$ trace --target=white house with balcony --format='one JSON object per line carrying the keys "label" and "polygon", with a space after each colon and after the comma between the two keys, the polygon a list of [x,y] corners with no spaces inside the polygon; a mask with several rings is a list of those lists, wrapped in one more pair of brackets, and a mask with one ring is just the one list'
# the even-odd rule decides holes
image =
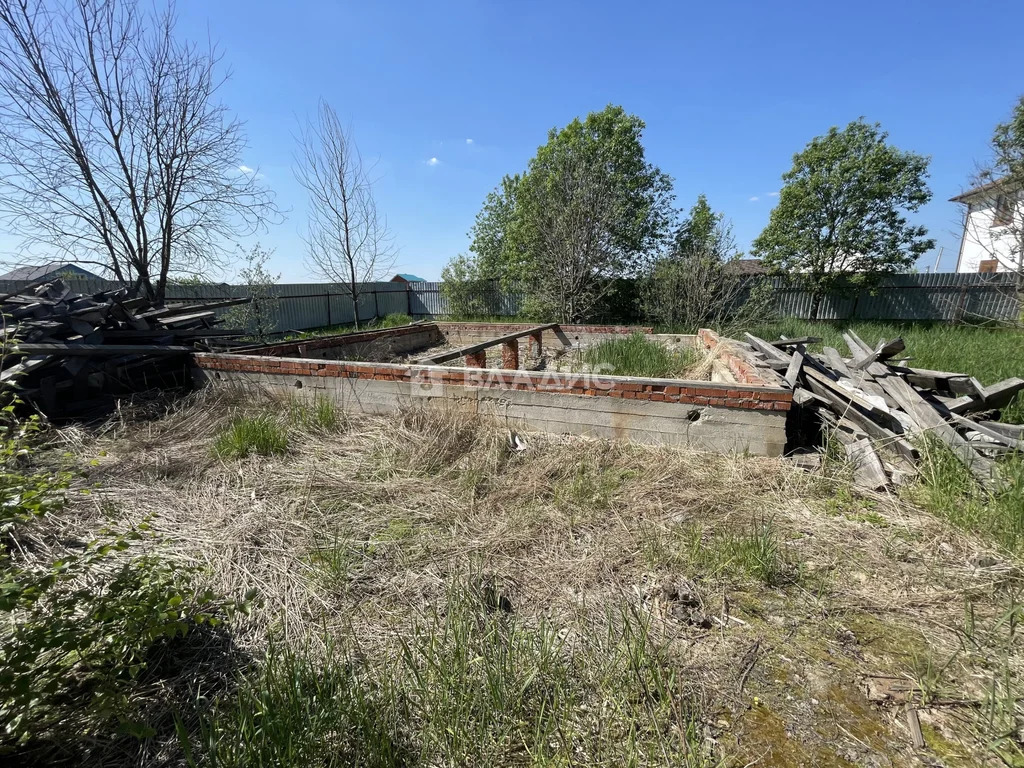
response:
{"label": "white house with balcony", "polygon": [[965,204],[964,229],[957,264],[956,272],[969,273],[1021,272],[1024,267],[1024,191],[1020,187],[1010,188],[1004,180],[996,180],[967,191],[950,201]]}

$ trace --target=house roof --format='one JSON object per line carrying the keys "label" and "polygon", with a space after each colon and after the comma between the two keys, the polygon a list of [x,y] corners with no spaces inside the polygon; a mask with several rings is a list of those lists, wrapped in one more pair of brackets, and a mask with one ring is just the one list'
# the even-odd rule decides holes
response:
{"label": "house roof", "polygon": [[975,197],[998,189],[1007,183],[1007,178],[1002,178],[991,181],[968,190],[955,197],[950,198],[950,202],[966,203]]}
{"label": "house roof", "polygon": [[426,280],[420,277],[413,274],[405,273],[399,273],[395,275],[396,278],[400,278],[408,282],[426,282]]}
{"label": "house roof", "polygon": [[765,268],[761,259],[748,258],[744,259],[738,259],[727,262],[726,269],[729,273],[745,276],[767,274],[768,270]]}
{"label": "house roof", "polygon": [[44,279],[52,274],[59,272],[70,272],[81,278],[94,279],[99,280],[103,278],[76,265],[62,262],[51,262],[42,265],[18,267],[0,276],[0,279],[34,281]]}

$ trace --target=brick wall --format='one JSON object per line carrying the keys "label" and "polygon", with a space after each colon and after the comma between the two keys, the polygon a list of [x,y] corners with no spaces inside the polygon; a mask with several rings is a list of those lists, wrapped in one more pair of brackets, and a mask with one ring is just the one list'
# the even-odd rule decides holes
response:
{"label": "brick wall", "polygon": [[465,387],[545,392],[549,393],[744,409],[766,411],[789,411],[793,394],[785,389],[746,383],[697,382],[537,371],[505,371],[493,369],[464,369],[443,367],[299,359],[237,354],[198,353],[193,356],[197,366],[205,371],[223,371],[276,376],[327,377],[403,382],[423,386],[447,385]]}
{"label": "brick wall", "polygon": [[700,342],[709,350],[718,348],[717,356],[727,367],[734,378],[739,383],[760,386],[777,387],[777,383],[768,379],[755,367],[753,363],[727,342],[723,343],[718,335],[710,329],[699,329],[697,335]]}

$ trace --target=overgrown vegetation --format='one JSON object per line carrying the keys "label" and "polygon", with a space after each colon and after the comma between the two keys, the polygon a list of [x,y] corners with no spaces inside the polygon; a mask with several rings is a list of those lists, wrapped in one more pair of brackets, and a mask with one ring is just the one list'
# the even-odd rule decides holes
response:
{"label": "overgrown vegetation", "polygon": [[196,630],[214,628],[222,621],[211,592],[193,585],[194,569],[144,551],[152,536],[145,521],[119,529],[103,526],[89,538],[67,541],[62,518],[73,476],[58,469],[31,469],[25,462],[30,451],[37,450],[38,423],[33,419],[17,422],[11,406],[4,410],[0,454],[0,674],[0,752],[32,760],[77,763],[101,742],[151,737],[155,732],[144,711],[153,701],[139,694],[144,686],[153,684],[155,663],[164,650]]}
{"label": "overgrown vegetation", "polygon": [[[156,641],[157,648],[195,647],[201,656],[159,651],[161,679],[151,661],[119,690],[126,715],[89,730],[89,740],[120,730],[114,750],[66,738],[61,749],[113,765],[168,761],[200,766],[276,765],[739,765],[769,759],[797,764],[913,764],[922,753],[935,765],[958,766],[948,755],[1018,759],[1020,647],[1010,628],[1019,614],[1021,582],[1004,554],[991,556],[988,542],[894,497],[866,501],[851,493],[836,467],[812,477],[773,460],[531,434],[523,451],[511,449],[506,427],[463,413],[415,407],[397,417],[342,418],[326,400],[275,402],[208,389],[153,421],[112,424],[93,436],[72,428],[64,436],[85,479],[70,479],[67,512],[88,529],[150,519],[147,538],[107,557],[133,557],[132,548],[159,541],[160,561],[188,567],[191,595],[215,594],[259,604],[217,628],[233,650],[216,656],[191,617],[187,634]],[[865,675],[912,676],[930,703],[920,711],[928,742],[926,753],[911,752],[898,705],[868,706],[858,682]],[[288,437],[288,452],[233,465],[229,473],[210,453],[233,423],[272,417]],[[14,754],[54,754],[26,741]],[[153,706],[155,691],[174,691],[160,707]],[[943,700],[978,702],[951,711]],[[910,593],[914,610],[894,612]]]}
{"label": "overgrown vegetation", "polygon": [[253,454],[267,456],[286,453],[288,446],[288,435],[285,425],[277,418],[269,413],[255,416],[238,418],[217,438],[213,450],[219,457],[229,459],[239,459]]}
{"label": "overgrown vegetation", "polygon": [[696,356],[688,347],[672,349],[656,341],[650,340],[640,333],[635,333],[620,339],[611,339],[605,340],[583,350],[582,357],[591,370],[613,375],[664,378],[681,377],[695,362]]}
{"label": "overgrown vegetation", "polygon": [[242,678],[237,695],[223,699],[202,725],[200,741],[189,749],[210,766],[290,765],[350,766],[516,765],[547,764],[712,766],[696,720],[698,712],[685,678],[673,666],[662,643],[651,636],[650,618],[631,612],[611,616],[591,633],[572,642],[546,619],[534,625],[490,605],[486,587],[473,578],[450,587],[443,612],[435,608],[409,628],[388,658],[367,658],[350,634],[341,649],[331,641],[325,661],[315,664],[307,654],[274,645],[256,677]]}
{"label": "overgrown vegetation", "polygon": [[930,438],[920,441],[922,482],[918,496],[926,507],[964,529],[980,533],[1009,551],[1024,551],[1024,457],[1018,454],[1003,459],[999,464],[1003,487],[995,493],[982,489],[960,459],[941,441]]}
{"label": "overgrown vegetation", "polygon": [[715,327],[726,333],[766,322],[772,318],[773,297],[770,284],[763,278],[750,278],[740,272],[740,257],[730,227],[723,215],[712,210],[705,197],[701,195],[679,227],[667,253],[655,260],[649,272],[640,283],[644,320],[661,327],[696,329],[703,327]]}

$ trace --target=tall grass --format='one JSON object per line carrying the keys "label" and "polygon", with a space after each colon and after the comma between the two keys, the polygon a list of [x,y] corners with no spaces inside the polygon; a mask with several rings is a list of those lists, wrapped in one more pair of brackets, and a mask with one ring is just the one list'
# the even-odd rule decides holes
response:
{"label": "tall grass", "polygon": [[238,418],[229,425],[227,429],[218,436],[214,444],[214,451],[217,456],[227,459],[238,459],[252,454],[265,455],[284,454],[288,447],[288,435],[286,427],[271,414],[260,414],[255,416]]}
{"label": "tall grass", "polygon": [[952,450],[936,438],[927,436],[919,442],[921,483],[917,492],[920,500],[925,507],[959,527],[984,535],[1008,551],[1017,552],[1024,551],[1024,455],[1013,455],[998,463],[1003,484],[1002,490],[993,493],[982,489],[970,472]]}
{"label": "tall grass", "polygon": [[453,588],[443,609],[434,609],[399,638],[394,652],[378,655],[359,650],[351,636],[345,649],[334,648],[323,663],[313,663],[301,653],[281,647],[273,649],[257,674],[242,679],[236,693],[218,702],[190,735],[182,724],[178,731],[193,766],[370,766],[649,765],[712,766],[697,724],[698,712],[683,671],[651,633],[650,618],[628,607],[609,617],[606,625],[577,637],[544,620],[531,624],[512,613],[497,610],[473,587]]}
{"label": "tall grass", "polygon": [[634,333],[624,338],[605,340],[583,351],[583,361],[593,367],[603,366],[602,370],[606,373],[617,375],[662,378],[672,378],[683,374],[695,361],[695,352],[673,350],[658,342],[646,338],[640,333]]}

